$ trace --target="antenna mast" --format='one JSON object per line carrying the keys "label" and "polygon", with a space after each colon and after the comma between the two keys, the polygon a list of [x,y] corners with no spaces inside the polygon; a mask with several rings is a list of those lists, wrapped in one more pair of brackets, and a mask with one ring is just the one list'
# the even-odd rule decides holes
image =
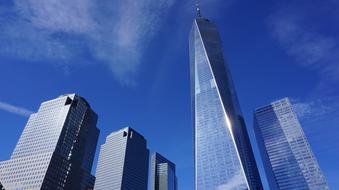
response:
{"label": "antenna mast", "polygon": [[201,15],[200,2],[199,0],[196,0],[196,16],[200,18],[201,17],[203,17]]}

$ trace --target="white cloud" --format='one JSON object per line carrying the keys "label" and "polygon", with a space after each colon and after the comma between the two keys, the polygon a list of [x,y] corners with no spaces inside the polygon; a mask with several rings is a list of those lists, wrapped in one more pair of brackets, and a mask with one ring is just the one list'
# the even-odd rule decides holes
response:
{"label": "white cloud", "polygon": [[75,32],[86,32],[90,30],[95,24],[91,17],[90,9],[91,9],[91,0],[71,0],[73,1],[65,0],[28,0],[24,1],[18,0],[14,0],[16,8],[20,15],[24,18],[28,18],[33,25],[39,28],[46,29],[54,31]]}
{"label": "white cloud", "polygon": [[[104,18],[108,15],[99,13],[95,14],[96,19],[101,21],[105,27],[99,27],[96,32],[103,35],[92,35],[94,49],[93,50],[95,55],[100,59],[108,63],[115,75],[124,83],[130,83],[131,81],[124,76],[131,74],[134,74],[139,65],[142,58],[143,54],[149,43],[161,26],[162,22],[170,9],[174,1],[172,0],[143,0],[141,1],[127,0],[115,7],[116,12],[112,13],[108,13],[110,19]],[[101,6],[108,6],[112,3],[104,3],[97,9],[105,9]]]}
{"label": "white cloud", "polygon": [[135,74],[141,62],[145,50],[152,39],[161,26],[163,21],[173,4],[175,0],[132,0],[116,1],[104,0],[96,3],[90,0],[30,0],[24,1],[18,0],[14,0],[14,7],[0,7],[0,26],[2,29],[0,32],[0,39],[2,42],[0,54],[4,56],[23,59],[29,61],[52,62],[62,64],[71,64],[79,62],[88,62],[82,55],[87,54],[94,59],[91,61],[107,64],[110,68],[115,76],[121,83],[132,83],[134,74]]}
{"label": "white cloud", "polygon": [[27,117],[31,115],[33,112],[24,108],[15,106],[4,102],[0,102],[0,109],[11,113]]}
{"label": "white cloud", "polygon": [[296,61],[296,63],[306,68],[317,71],[323,79],[339,81],[339,52],[338,39],[334,36],[325,32],[319,32],[323,29],[321,23],[316,23],[312,19],[313,17],[309,14],[318,9],[308,7],[298,8],[300,5],[293,4],[293,6],[282,6],[275,12],[271,16],[269,20],[269,26],[273,36],[285,50],[287,54],[294,57]]}
{"label": "white cloud", "polygon": [[337,117],[339,114],[339,96],[333,96],[329,97],[315,98],[313,100],[309,101],[301,101],[294,99],[292,99],[293,108],[296,113],[297,113],[298,117],[301,121],[308,122],[320,121],[326,118]]}
{"label": "white cloud", "polygon": [[293,104],[293,108],[296,113],[297,114],[299,118],[304,118],[310,115],[312,115],[314,104],[314,102],[297,102]]}
{"label": "white cloud", "polygon": [[[339,81],[339,49],[338,36],[330,32],[327,27],[333,27],[337,25],[336,19],[329,16],[338,15],[336,11],[338,7],[329,0],[322,2],[317,2],[313,4],[306,2],[298,2],[290,1],[279,4],[278,9],[273,12],[268,20],[269,29],[273,37],[285,51],[287,54],[295,59],[295,63],[304,68],[313,71],[318,81],[314,86],[314,90],[308,95],[308,99],[298,100],[292,101],[295,110],[300,120],[307,123],[318,122],[326,119],[337,118],[339,107],[337,85]],[[318,18],[327,18],[329,19],[324,23]]]}

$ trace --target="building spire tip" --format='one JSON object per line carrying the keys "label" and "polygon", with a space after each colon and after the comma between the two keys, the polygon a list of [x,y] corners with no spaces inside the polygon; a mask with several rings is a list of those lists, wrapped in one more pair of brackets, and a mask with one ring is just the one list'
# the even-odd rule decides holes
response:
{"label": "building spire tip", "polygon": [[199,0],[196,0],[196,16],[200,18],[201,17],[203,17],[201,15],[200,2]]}

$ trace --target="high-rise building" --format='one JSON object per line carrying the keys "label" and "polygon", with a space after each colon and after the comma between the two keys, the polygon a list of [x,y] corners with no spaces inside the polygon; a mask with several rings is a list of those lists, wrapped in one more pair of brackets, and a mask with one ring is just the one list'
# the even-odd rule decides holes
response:
{"label": "high-rise building", "polygon": [[52,189],[63,190],[85,190],[93,188],[95,179],[91,174],[92,163],[94,158],[99,132],[99,130],[96,126],[97,120],[97,116],[85,99],[75,94],[67,94],[52,100],[48,101],[42,103],[37,113],[31,115],[25,128],[9,160],[0,163],[0,180],[6,190],[48,190]]}
{"label": "high-rise building", "polygon": [[147,148],[147,143],[143,136],[138,133],[130,127],[126,127],[110,134],[106,139],[106,143],[101,146],[97,168],[96,175],[96,181],[94,189],[97,190],[147,190],[148,180],[148,171],[149,151]]}
{"label": "high-rise building", "polygon": [[252,189],[250,190],[262,189],[262,186],[259,175],[247,130],[234,87],[229,69],[224,60],[223,50],[221,40],[216,26],[208,19],[201,17],[199,8],[197,17],[194,21],[189,40],[190,56],[191,90],[193,119],[194,127],[194,146],[195,168],[195,190],[219,190],[228,189],[235,190]]}
{"label": "high-rise building", "polygon": [[175,164],[170,161],[158,153],[156,151],[152,156],[151,160],[152,168],[152,190],[177,190],[177,180],[176,173]]}
{"label": "high-rise building", "polygon": [[255,133],[264,165],[264,167],[269,184],[271,190],[299,190],[303,189],[318,190],[324,190],[329,189],[327,183],[308,142],[301,126],[290,102],[287,97],[257,109],[254,114],[254,125]]}

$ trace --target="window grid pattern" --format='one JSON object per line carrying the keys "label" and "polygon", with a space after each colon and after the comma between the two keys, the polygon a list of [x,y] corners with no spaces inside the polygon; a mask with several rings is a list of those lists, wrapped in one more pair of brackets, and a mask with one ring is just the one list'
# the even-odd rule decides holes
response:
{"label": "window grid pattern", "polygon": [[256,136],[263,159],[265,167],[266,174],[270,183],[271,189],[292,190],[308,189],[315,190],[324,190],[329,189],[324,176],[322,173],[305,135],[294,111],[288,99],[285,98],[274,102],[269,105],[257,109],[255,113],[255,128]]}
{"label": "window grid pattern", "polygon": [[156,151],[152,156],[152,184],[152,189],[155,190],[177,190],[177,184],[176,169],[175,164],[170,161],[158,153]]}
{"label": "window grid pattern", "polygon": [[106,142],[101,146],[98,163],[96,174],[96,181],[94,189],[97,190],[114,190],[118,189],[131,190],[147,190],[148,178],[148,160],[149,152],[146,146],[146,141],[143,136],[142,136],[135,131],[128,127],[112,133],[106,138]]}
{"label": "window grid pattern", "polygon": [[[32,114],[13,152],[10,160],[1,162],[0,179],[3,183],[6,190],[18,190],[53,189],[59,190],[70,189],[87,189],[94,186],[94,177],[90,175],[99,131],[96,127],[97,117],[95,113],[91,110],[87,102],[81,97],[73,94],[58,97],[58,98],[42,103],[37,113]],[[71,175],[76,172],[78,175]],[[95,146],[89,145],[94,143]]]}
{"label": "window grid pattern", "polygon": [[191,88],[193,113],[195,154],[195,190],[216,190],[221,189],[242,190],[250,188],[253,189],[261,189],[261,184],[246,128],[243,121],[236,95],[231,79],[230,75],[224,63],[223,52],[221,45],[221,41],[216,27],[209,21],[203,18],[197,18],[194,23],[190,34]]}

